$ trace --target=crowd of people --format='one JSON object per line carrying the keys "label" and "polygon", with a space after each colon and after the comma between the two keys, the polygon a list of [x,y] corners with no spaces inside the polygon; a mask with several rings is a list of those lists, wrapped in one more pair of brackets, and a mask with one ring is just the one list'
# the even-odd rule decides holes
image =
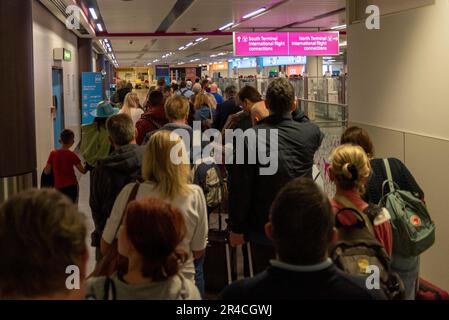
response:
{"label": "crowd of people", "polygon": [[[245,140],[244,163],[229,163],[220,167],[229,195],[222,200],[226,202],[230,246],[251,245],[251,255],[245,257],[245,264],[250,260],[257,275],[234,283],[222,291],[219,297],[226,300],[245,299],[380,300],[391,298],[384,288],[368,289],[364,278],[340,269],[330,250],[340,240],[339,227],[347,229],[358,224],[360,215],[364,216],[364,223],[391,262],[391,270],[398,273],[405,288],[401,298],[414,299],[417,288],[420,256],[404,257],[395,252],[393,243],[394,233],[390,216],[383,211],[372,219],[363,215],[371,203],[379,203],[384,192],[384,182],[387,178],[381,159],[375,159],[373,143],[365,130],[354,127],[347,129],[331,157],[330,179],[336,184],[336,195],[331,200],[314,181],[314,157],[325,137],[318,126],[311,122],[297,106],[294,89],[286,78],[277,78],[270,83],[265,98],[253,87],[247,86],[238,91],[234,86],[226,87],[223,97],[216,84],[206,80],[194,83],[188,80],[168,86],[162,78],[148,94],[142,107],[132,89],[121,83],[113,102],[101,102],[94,113],[94,123],[83,126],[80,152],[86,164],[70,149],[74,143],[74,133],[65,129],[60,136],[61,149],[53,151],[49,157],[44,173],[54,175],[54,189],[30,190],[12,197],[0,206],[0,250],[3,254],[0,266],[0,298],[25,299],[201,299],[205,299],[204,261],[207,251],[210,210],[204,186],[193,184],[194,167],[190,164],[194,151],[184,137],[174,133],[178,128],[187,131],[191,141],[194,134],[194,121],[201,123],[201,130],[253,130],[257,133],[277,132],[277,171],[270,175],[260,175],[260,169],[267,166],[258,155],[254,163],[248,160],[253,147]],[[74,168],[90,175],[90,205],[95,228],[91,236],[91,245],[96,248],[97,267],[92,275],[87,274],[86,229],[82,214],[77,210],[78,188]],[[396,159],[389,159],[395,184],[424,200],[424,193],[403,163]],[[67,288],[67,266],[76,266],[80,269],[78,291]],[[257,145],[263,144],[264,150],[270,150],[270,141],[257,135]],[[178,163],[172,162],[173,149],[184,161]],[[105,272],[104,264],[113,268]],[[113,255],[115,264],[108,260]]]}

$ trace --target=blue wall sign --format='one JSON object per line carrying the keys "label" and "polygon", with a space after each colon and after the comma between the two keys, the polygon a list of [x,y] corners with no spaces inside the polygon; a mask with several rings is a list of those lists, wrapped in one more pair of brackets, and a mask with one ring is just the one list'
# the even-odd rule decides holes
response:
{"label": "blue wall sign", "polygon": [[89,124],[93,122],[94,118],[90,113],[96,109],[97,104],[103,100],[103,83],[102,74],[99,72],[83,72],[82,75],[82,124]]}
{"label": "blue wall sign", "polygon": [[271,57],[263,57],[262,65],[265,67],[275,66],[288,65],[304,65],[308,62],[307,61],[305,56],[275,56]]}
{"label": "blue wall sign", "polygon": [[155,67],[156,79],[158,79],[162,77],[165,78],[167,85],[171,84],[170,83],[170,69],[168,65],[156,65]]}

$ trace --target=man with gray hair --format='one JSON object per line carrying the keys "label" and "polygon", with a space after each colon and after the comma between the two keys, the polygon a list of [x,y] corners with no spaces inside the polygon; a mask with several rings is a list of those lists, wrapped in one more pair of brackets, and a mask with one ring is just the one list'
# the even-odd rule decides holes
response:
{"label": "man with gray hair", "polygon": [[92,234],[92,246],[97,247],[97,261],[100,257],[100,242],[104,227],[109,216],[117,196],[124,186],[141,178],[141,169],[144,147],[136,145],[136,130],[130,117],[126,114],[117,114],[107,119],[106,125],[111,143],[115,150],[106,158],[100,160],[92,175],[90,195],[90,205],[96,230]]}

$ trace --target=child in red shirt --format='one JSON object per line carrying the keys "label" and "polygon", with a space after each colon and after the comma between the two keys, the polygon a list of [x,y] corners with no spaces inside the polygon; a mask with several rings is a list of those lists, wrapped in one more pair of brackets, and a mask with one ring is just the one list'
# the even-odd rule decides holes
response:
{"label": "child in red shirt", "polygon": [[74,168],[75,166],[83,175],[87,172],[86,168],[82,165],[78,156],[70,150],[74,143],[74,132],[66,129],[61,132],[59,141],[62,149],[54,150],[50,153],[46,166],[44,170],[45,174],[50,174],[53,170],[54,182],[54,187],[64,194],[68,196],[74,203],[78,203],[78,198],[79,188],[77,179],[75,175]]}

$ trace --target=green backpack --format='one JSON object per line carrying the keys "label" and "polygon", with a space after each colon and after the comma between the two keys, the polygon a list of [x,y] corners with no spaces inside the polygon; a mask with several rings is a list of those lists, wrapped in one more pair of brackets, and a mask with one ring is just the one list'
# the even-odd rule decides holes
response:
{"label": "green backpack", "polygon": [[[414,257],[418,256],[433,245],[435,241],[435,225],[429,214],[426,206],[423,201],[415,196],[410,192],[401,190],[393,180],[390,165],[388,159],[384,159],[384,163],[387,175],[387,180],[383,182],[382,189],[382,197],[378,206],[386,207],[392,218],[391,222],[393,231],[393,252],[405,257]],[[384,188],[388,182],[391,191],[384,196]]]}

